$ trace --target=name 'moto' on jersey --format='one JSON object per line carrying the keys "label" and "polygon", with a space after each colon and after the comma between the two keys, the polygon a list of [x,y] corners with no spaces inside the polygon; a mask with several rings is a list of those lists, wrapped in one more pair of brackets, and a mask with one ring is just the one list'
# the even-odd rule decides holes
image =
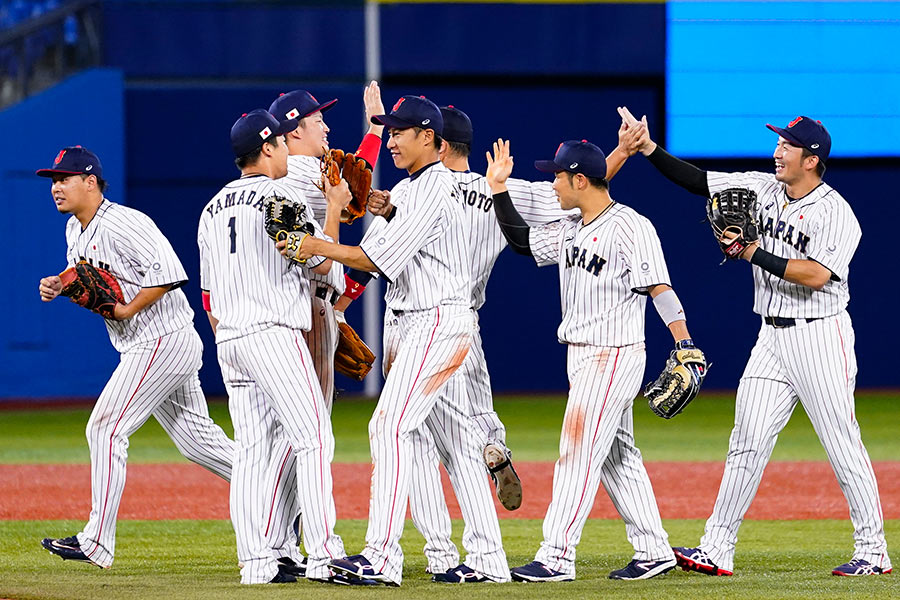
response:
{"label": "name 'moto' on jersey", "polygon": [[[276,182],[295,189],[304,198],[305,204],[311,212],[312,218],[324,228],[326,216],[327,202],[324,194],[316,185],[321,179],[320,159],[312,156],[302,155],[288,155],[288,174]],[[309,276],[312,281],[326,284],[339,294],[343,294],[346,288],[343,265],[334,260],[331,269],[327,275],[322,275],[309,270]]]}
{"label": "name 'moto' on jersey", "polygon": [[658,284],[671,285],[659,238],[651,222],[629,207],[616,203],[589,223],[583,223],[580,214],[530,229],[530,244],[537,266],[559,264],[562,313],[562,323],[557,331],[560,343],[619,347],[644,341],[645,308],[648,288]]}
{"label": "name 'moto' on jersey", "polygon": [[[457,181],[466,222],[471,238],[471,262],[473,282],[472,309],[478,310],[484,305],[486,288],[493,267],[500,253],[508,245],[496,219],[490,187],[487,181],[482,175],[468,171],[464,172],[451,171]],[[531,182],[515,179],[507,179],[507,188],[514,206],[529,226],[542,225],[579,212],[577,211],[563,211],[552,188],[552,182]]]}
{"label": "name 'moto' on jersey", "polygon": [[124,352],[138,344],[153,341],[165,335],[193,326],[193,312],[181,288],[188,279],[186,272],[168,240],[148,216],[136,210],[110,201],[104,198],[93,218],[83,230],[77,218],[71,217],[66,224],[67,263],[71,266],[84,259],[94,266],[108,270],[119,282],[125,301],[130,302],[143,288],[171,286],[170,290],[155,303],[126,320],[105,320],[111,342],[118,352]]}
{"label": "name 'moto' on jersey", "polygon": [[391,190],[391,201],[398,208],[395,216],[388,222],[380,217],[376,218],[363,237],[360,246],[388,282],[385,297],[387,308],[394,310],[422,310],[444,305],[471,306],[470,234],[466,226],[456,181],[450,171],[441,163],[433,163],[402,180]]}
{"label": "name 'moto' on jersey", "polygon": [[[323,257],[314,257],[302,266],[281,256],[264,228],[264,199],[275,193],[302,204],[304,199],[292,189],[261,175],[234,180],[219,191],[202,210],[198,231],[201,288],[210,293],[211,314],[218,320],[216,335],[217,344],[276,326],[307,330],[311,327],[309,280],[308,270],[324,262]],[[313,221],[317,237],[326,238],[317,223]]]}
{"label": "name 'moto' on jersey", "polygon": [[729,187],[747,188],[756,192],[759,205],[760,244],[763,249],[777,256],[788,259],[812,259],[829,269],[834,275],[820,292],[803,285],[789,282],[753,265],[754,282],[754,312],[766,317],[821,318],[837,314],[846,308],[849,301],[849,265],[861,238],[861,228],[850,206],[838,192],[823,182],[803,198],[795,199],[788,197],[784,184],[776,180],[774,174],[759,172],[730,173],[708,172],[708,185],[711,195]]}

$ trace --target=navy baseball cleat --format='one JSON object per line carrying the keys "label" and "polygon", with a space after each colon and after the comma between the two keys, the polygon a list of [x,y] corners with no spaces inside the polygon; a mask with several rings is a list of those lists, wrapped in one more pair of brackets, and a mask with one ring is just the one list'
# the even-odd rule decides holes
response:
{"label": "navy baseball cleat", "polygon": [[443,583],[475,583],[490,582],[491,580],[485,576],[475,571],[464,564],[461,564],[446,571],[446,572],[434,574],[432,578],[432,582]]}
{"label": "navy baseball cleat", "polygon": [[567,574],[551,569],[539,561],[534,561],[525,565],[511,569],[510,573],[513,580],[517,581],[532,582],[549,582],[572,581],[576,578],[574,574]]}
{"label": "navy baseball cleat", "polygon": [[834,568],[832,574],[838,576],[862,576],[888,574],[892,572],[892,568],[883,569],[868,562],[862,559],[854,559],[849,562]]}
{"label": "navy baseball cleat", "polygon": [[306,576],[306,565],[307,567],[306,556],[299,564],[289,557],[282,557],[277,559],[279,572],[281,572],[298,578]]}
{"label": "navy baseball cleat", "polygon": [[708,575],[715,576],[731,576],[733,572],[719,568],[712,560],[704,550],[697,548],[673,547],[673,551],[678,565],[685,571],[694,571]]}
{"label": "navy baseball cleat", "polygon": [[51,538],[46,538],[42,540],[41,545],[50,552],[59,556],[64,560],[70,560],[89,563],[102,568],[86,556],[81,549],[76,536],[69,536],[71,537],[57,539]]}
{"label": "navy baseball cleat", "polygon": [[511,452],[497,444],[491,443],[485,446],[483,450],[483,457],[489,473],[495,485],[497,496],[504,508],[510,511],[516,510],[521,506],[523,493],[521,482],[511,462]]}
{"label": "navy baseball cleat", "polygon": [[612,571],[609,575],[609,579],[626,580],[635,580],[648,579],[666,573],[675,567],[678,564],[675,558],[658,561],[648,561],[632,560],[624,568]]}
{"label": "navy baseball cleat", "polygon": [[351,578],[373,580],[391,586],[397,586],[399,585],[380,572],[376,572],[370,562],[362,554],[352,555],[342,559],[336,559],[329,562],[329,568],[337,574],[343,574]]}
{"label": "navy baseball cleat", "polygon": [[326,584],[350,586],[374,586],[381,585],[376,581],[371,579],[367,579],[351,577],[341,573],[331,575],[331,576],[325,579],[310,578],[309,581]]}
{"label": "navy baseball cleat", "polygon": [[279,569],[279,571],[275,575],[268,583],[270,584],[274,584],[293,583],[297,582],[297,578],[292,575],[288,574],[284,572]]}

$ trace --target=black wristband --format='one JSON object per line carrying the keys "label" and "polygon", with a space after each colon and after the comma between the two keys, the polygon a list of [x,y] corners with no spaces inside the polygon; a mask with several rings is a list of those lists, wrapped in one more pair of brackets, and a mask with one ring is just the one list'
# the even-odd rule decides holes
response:
{"label": "black wristband", "polygon": [[389,222],[396,216],[397,208],[396,206],[392,206],[391,210],[389,214],[385,216],[385,219]]}
{"label": "black wristband", "polygon": [[788,263],[788,259],[783,258],[766,251],[759,247],[757,247],[750,260],[751,264],[755,265],[776,276],[783,279],[785,274]]}

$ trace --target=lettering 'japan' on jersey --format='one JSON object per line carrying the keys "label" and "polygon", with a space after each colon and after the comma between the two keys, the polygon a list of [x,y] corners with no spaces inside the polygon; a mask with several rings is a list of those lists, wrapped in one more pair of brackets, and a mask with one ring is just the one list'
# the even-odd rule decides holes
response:
{"label": "lettering 'japan' on jersey", "polygon": [[[321,179],[320,159],[312,156],[302,155],[288,155],[288,174],[277,181],[298,191],[303,198],[306,206],[312,213],[312,218],[324,228],[327,208],[327,202],[323,192],[316,185]],[[339,294],[343,294],[345,287],[344,269],[340,263],[334,261],[331,269],[327,275],[323,275],[310,271],[309,276],[312,281],[326,284],[332,288]]]}
{"label": "lettering 'japan' on jersey", "polygon": [[[485,302],[486,287],[493,267],[500,253],[508,245],[497,222],[490,187],[487,181],[482,175],[468,171],[464,172],[452,171],[459,187],[465,220],[472,244],[470,253],[473,283],[472,308],[478,311]],[[556,194],[552,189],[552,182],[531,182],[509,178],[506,183],[512,201],[516,209],[529,226],[542,225],[565,217],[572,214],[578,214],[577,210],[563,211],[560,207]]]}
{"label": "lettering 'japan' on jersey", "polygon": [[443,305],[471,306],[470,236],[466,229],[456,181],[450,171],[439,162],[425,167],[399,183],[391,190],[391,201],[399,208],[390,223],[379,217],[367,231],[359,245],[389,283],[385,297],[387,308],[394,310],[421,310]]}
{"label": "lettering 'japan' on jersey", "polygon": [[193,326],[193,312],[182,290],[178,289],[188,280],[187,274],[169,242],[150,218],[137,210],[114,203],[104,198],[93,218],[83,230],[77,218],[71,216],[66,225],[67,262],[71,266],[82,260],[107,270],[118,280],[126,302],[130,302],[143,288],[171,286],[171,290],[154,303],[127,320],[105,320],[111,342],[118,352],[125,352],[139,344],[154,341],[163,336]]}
{"label": "lettering 'japan' on jersey", "polygon": [[[308,331],[311,325],[309,279],[308,270],[324,262],[323,257],[312,257],[304,267],[281,256],[264,229],[264,198],[276,193],[303,205],[303,198],[292,189],[261,175],[234,180],[217,193],[201,212],[198,234],[201,287],[210,293],[211,313],[218,321],[215,340],[220,343],[277,326]],[[316,237],[328,239],[313,220]]]}
{"label": "lettering 'japan' on jersey", "polygon": [[671,285],[659,238],[651,222],[629,207],[615,203],[588,224],[583,223],[580,214],[530,229],[530,244],[537,266],[559,264],[562,313],[562,323],[557,331],[560,343],[620,347],[644,341],[646,289],[658,284]]}
{"label": "lettering 'japan' on jersey", "polygon": [[730,187],[748,188],[756,192],[759,206],[760,247],[779,257],[790,259],[812,259],[829,269],[835,275],[820,292],[806,286],[789,282],[754,265],[752,270],[754,281],[754,312],[766,317],[817,318],[832,316],[845,309],[849,301],[848,275],[849,265],[861,238],[861,228],[850,206],[840,194],[824,182],[801,199],[792,199],[787,196],[784,184],[776,180],[774,174],[759,172],[725,173],[710,171],[707,176],[710,195]]}

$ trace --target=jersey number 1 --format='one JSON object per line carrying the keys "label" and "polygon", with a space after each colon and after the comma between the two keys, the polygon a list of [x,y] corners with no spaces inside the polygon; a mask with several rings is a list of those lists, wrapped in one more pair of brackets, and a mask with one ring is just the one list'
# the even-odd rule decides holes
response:
{"label": "jersey number 1", "polygon": [[230,231],[229,235],[230,241],[230,253],[236,253],[236,237],[235,220],[234,216],[229,219],[228,226]]}

